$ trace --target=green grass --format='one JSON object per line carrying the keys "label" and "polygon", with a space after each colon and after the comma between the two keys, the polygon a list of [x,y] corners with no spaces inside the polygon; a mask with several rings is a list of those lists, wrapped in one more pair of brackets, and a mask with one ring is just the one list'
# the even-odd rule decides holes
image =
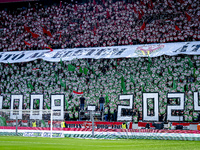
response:
{"label": "green grass", "polygon": [[124,139],[122,140],[114,140],[92,139],[85,139],[63,138],[50,138],[32,137],[0,136],[0,150],[8,150],[12,149],[17,150],[55,150],[59,149],[63,150],[67,149],[68,150],[101,150],[99,149],[106,150],[128,150],[132,149],[137,150],[146,150],[150,149],[155,150],[187,150],[199,150],[200,148],[200,141],[182,141],[160,140],[141,140],[137,139],[129,140]]}

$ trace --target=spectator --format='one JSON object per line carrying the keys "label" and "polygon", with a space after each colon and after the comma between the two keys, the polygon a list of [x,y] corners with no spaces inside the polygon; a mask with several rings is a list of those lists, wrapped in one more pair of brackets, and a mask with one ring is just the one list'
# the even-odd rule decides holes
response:
{"label": "spectator", "polygon": [[108,105],[107,104],[108,112],[105,116],[105,121],[110,121],[111,114],[110,111],[110,106]]}
{"label": "spectator", "polygon": [[83,94],[80,98],[80,109],[83,110],[84,110],[85,98],[84,99]]}
{"label": "spectator", "polygon": [[100,111],[103,111],[104,109],[105,98],[104,98],[102,94],[101,97],[99,99]]}

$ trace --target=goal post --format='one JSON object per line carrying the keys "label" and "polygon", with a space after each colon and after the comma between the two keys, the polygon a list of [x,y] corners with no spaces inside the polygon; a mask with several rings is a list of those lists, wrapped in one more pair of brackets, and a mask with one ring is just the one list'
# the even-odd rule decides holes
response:
{"label": "goal post", "polygon": [[94,127],[95,129],[94,124],[94,113],[96,109],[96,106],[92,105],[89,105],[87,109],[89,112],[90,110],[90,119],[92,122],[92,138],[94,138]]}

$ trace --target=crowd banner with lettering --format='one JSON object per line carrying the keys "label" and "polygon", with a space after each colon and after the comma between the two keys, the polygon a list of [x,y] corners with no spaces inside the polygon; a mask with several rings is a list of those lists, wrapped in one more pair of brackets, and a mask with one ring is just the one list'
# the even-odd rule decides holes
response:
{"label": "crowd banner with lettering", "polygon": [[98,59],[103,58],[123,58],[144,57],[155,57],[163,55],[167,55],[171,56],[180,54],[195,55],[199,55],[200,53],[200,41],[195,41],[197,42],[187,42],[165,43],[156,44],[136,45],[121,46],[105,47],[97,47],[85,48],[63,49],[59,49],[51,51],[47,50],[22,51],[6,52],[1,52],[0,55],[0,62],[5,63],[12,63],[25,62],[32,61],[38,59],[42,59],[48,61],[55,62],[59,62],[61,58],[64,61],[69,61],[73,59],[90,58]]}

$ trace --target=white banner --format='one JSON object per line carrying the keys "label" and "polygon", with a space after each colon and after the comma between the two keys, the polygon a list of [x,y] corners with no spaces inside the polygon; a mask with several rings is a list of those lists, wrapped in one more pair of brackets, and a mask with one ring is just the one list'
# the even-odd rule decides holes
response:
{"label": "white banner", "polygon": [[195,55],[199,55],[200,53],[200,41],[196,41],[198,42],[188,42],[166,43],[155,44],[141,45],[134,45],[124,46],[102,47],[83,48],[65,49],[57,49],[52,51],[46,50],[23,51],[9,52],[1,52],[0,55],[0,62],[6,63],[10,63],[25,62],[32,61],[36,59],[42,59],[47,61],[58,62],[60,61],[60,59],[69,61],[76,58],[78,59],[85,58],[92,58],[96,59],[105,58],[116,58],[127,57],[125,58],[134,57],[155,57],[163,55],[169,55],[171,56],[180,54]]}

